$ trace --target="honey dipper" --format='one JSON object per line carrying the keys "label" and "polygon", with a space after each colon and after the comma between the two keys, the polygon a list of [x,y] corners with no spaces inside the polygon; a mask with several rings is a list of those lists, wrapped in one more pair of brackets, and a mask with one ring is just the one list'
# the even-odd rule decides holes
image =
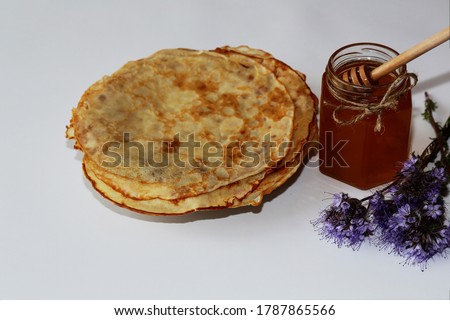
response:
{"label": "honey dipper", "polygon": [[343,80],[352,84],[364,86],[370,86],[377,83],[376,81],[396,69],[400,66],[405,64],[425,53],[439,45],[450,39],[450,27],[448,27],[431,36],[383,64],[370,71],[369,67],[366,65],[357,66],[350,68],[343,72],[342,77]]}

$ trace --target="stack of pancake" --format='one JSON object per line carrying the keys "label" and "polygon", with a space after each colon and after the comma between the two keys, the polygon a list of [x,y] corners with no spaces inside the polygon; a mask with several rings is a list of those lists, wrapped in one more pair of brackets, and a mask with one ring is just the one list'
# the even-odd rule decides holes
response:
{"label": "stack of pancake", "polygon": [[204,209],[226,208],[260,204],[263,197],[285,182],[300,167],[307,156],[308,147],[317,137],[317,100],[305,83],[305,76],[263,51],[243,46],[235,48],[224,47],[211,51],[200,51],[185,49],[162,50],[147,58],[129,62],[110,76],[106,76],[87,89],[75,110],[66,132],[67,137],[75,140],[75,148],[84,152],[83,163],[84,172],[94,188],[105,197],[118,205],[138,212],[152,214],[181,214]]}

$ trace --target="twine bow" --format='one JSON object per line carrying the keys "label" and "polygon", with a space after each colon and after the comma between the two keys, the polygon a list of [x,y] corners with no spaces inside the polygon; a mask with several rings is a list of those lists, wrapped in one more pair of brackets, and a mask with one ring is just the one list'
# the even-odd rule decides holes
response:
{"label": "twine bow", "polygon": [[[366,103],[360,103],[341,98],[336,97],[342,104],[333,110],[333,118],[335,122],[341,125],[350,125],[360,121],[366,117],[376,113],[377,117],[376,123],[374,129],[375,132],[380,132],[382,127],[382,119],[381,115],[384,110],[396,110],[398,105],[398,99],[401,95],[410,90],[415,86],[418,80],[417,75],[413,73],[406,73],[396,78],[388,88],[385,94],[379,103],[370,104]],[[359,111],[359,114],[349,120],[342,120],[338,118],[337,113],[341,110],[348,110]],[[398,85],[410,78],[410,84],[400,90],[396,91]]]}

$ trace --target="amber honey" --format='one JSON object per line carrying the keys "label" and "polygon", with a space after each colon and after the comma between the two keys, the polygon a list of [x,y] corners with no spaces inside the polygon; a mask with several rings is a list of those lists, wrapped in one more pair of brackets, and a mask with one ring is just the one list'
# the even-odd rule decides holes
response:
{"label": "amber honey", "polygon": [[[377,81],[373,86],[365,87],[349,84],[340,79],[342,72],[355,65],[365,64],[372,68],[388,60],[397,54],[394,50],[377,44],[361,43],[342,48],[334,53],[330,59],[322,79],[322,87],[320,103],[320,135],[321,149],[319,153],[320,161],[320,171],[324,174],[361,189],[369,189],[391,181],[400,167],[402,162],[407,159],[409,151],[409,139],[411,115],[411,94],[408,90],[400,96],[395,110],[383,110],[381,114],[381,127],[379,131],[375,130],[377,119],[377,114],[372,114],[357,122],[350,124],[338,124],[333,117],[333,112],[341,106],[346,105],[342,101],[374,104],[379,103],[394,80],[402,74],[406,73],[406,67],[402,67]],[[353,119],[362,111],[357,111],[340,108],[335,115],[343,122]],[[408,84],[406,79],[404,83],[400,83],[395,90],[403,90]]]}

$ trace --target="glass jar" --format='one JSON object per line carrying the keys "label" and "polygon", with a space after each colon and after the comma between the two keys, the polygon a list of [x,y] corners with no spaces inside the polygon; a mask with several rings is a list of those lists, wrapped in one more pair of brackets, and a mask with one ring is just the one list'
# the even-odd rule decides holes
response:
{"label": "glass jar", "polygon": [[[394,178],[403,161],[407,159],[409,151],[409,138],[412,106],[411,102],[410,81],[406,74],[406,66],[402,66],[378,80],[375,84],[368,86],[355,85],[342,80],[342,73],[351,67],[365,65],[372,69],[398,55],[396,51],[383,45],[372,43],[356,43],[341,48],[332,54],[328,62],[322,81],[322,87],[320,103],[320,138],[321,148],[319,152],[320,164],[320,171],[324,174],[361,189],[368,189],[390,181]],[[402,93],[398,98],[398,102],[395,108],[387,108],[373,112],[363,106],[369,105],[375,106],[381,102],[388,89],[394,83],[391,94]],[[405,80],[394,81],[401,76]]]}

